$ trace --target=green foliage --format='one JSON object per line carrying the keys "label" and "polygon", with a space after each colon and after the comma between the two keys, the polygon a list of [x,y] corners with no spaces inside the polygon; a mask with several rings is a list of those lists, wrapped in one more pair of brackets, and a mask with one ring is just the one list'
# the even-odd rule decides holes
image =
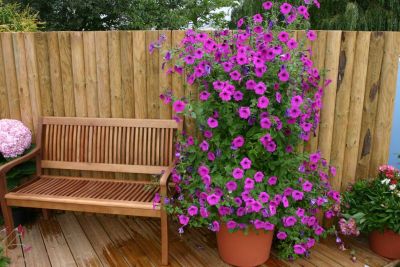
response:
{"label": "green foliage", "polygon": [[10,259],[4,255],[4,251],[3,247],[0,246],[0,267],[5,267],[9,266],[10,262]]}
{"label": "green foliage", "polygon": [[[400,6],[398,0],[320,0],[321,4],[320,10],[314,7],[310,10],[311,16],[311,24],[313,29],[330,30],[355,30],[378,31],[396,31],[400,30]],[[237,21],[237,18],[250,15],[261,11],[260,4],[264,0],[241,0],[239,6],[232,11],[232,21]],[[297,0],[277,0],[281,3],[286,2],[295,4],[300,2]],[[230,26],[235,28],[235,25],[231,24]]]}
{"label": "green foliage", "polygon": [[[34,161],[29,161],[21,164],[17,166],[10,170],[7,174],[7,182],[8,190],[11,190],[20,185],[22,180],[23,179],[29,176],[34,174],[36,169],[36,166]],[[10,160],[6,160],[0,153],[0,166],[6,163]],[[28,153],[33,147],[33,146],[28,150],[25,152]]]}
{"label": "green foliage", "polygon": [[342,209],[343,217],[346,219],[354,218],[360,231],[366,233],[376,230],[383,230],[387,228],[399,233],[400,233],[400,185],[397,183],[400,182],[400,177],[399,172],[395,170],[396,171],[380,171],[380,172],[377,178],[370,180],[361,180],[356,182],[351,189],[343,194],[342,201]]}
{"label": "green foliage", "polygon": [[219,26],[224,26],[226,23],[223,12],[215,12],[215,10],[225,6],[233,6],[235,2],[234,0],[155,0],[73,0],[68,1],[58,0],[49,1],[47,0],[14,0],[31,6],[39,12],[40,19],[46,22],[46,30],[104,30],[127,29],[137,30],[158,29],[177,29],[186,28],[190,25],[196,27],[200,27],[204,25]]}
{"label": "green foliage", "polygon": [[0,32],[18,32],[22,31],[31,32],[37,31],[38,27],[37,14],[31,8],[27,7],[23,8],[20,4],[16,3],[4,3],[0,0]]}

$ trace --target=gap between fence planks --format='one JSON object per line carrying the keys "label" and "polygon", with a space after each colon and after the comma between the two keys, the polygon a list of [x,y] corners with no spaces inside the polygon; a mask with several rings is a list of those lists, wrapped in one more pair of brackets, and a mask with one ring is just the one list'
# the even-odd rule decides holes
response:
{"label": "gap between fence planks", "polygon": [[[171,89],[177,97],[197,97],[197,89],[193,86],[186,86],[185,77],[164,74],[161,69],[165,53],[156,50],[151,56],[148,51],[148,46],[163,34],[167,36],[166,48],[177,46],[184,35],[184,31],[112,31],[108,32],[56,32],[24,33],[0,33],[0,118],[12,118],[22,120],[34,131],[38,116],[66,116],[140,118],[170,118],[174,115],[171,106],[165,106],[158,97],[166,89]],[[338,176],[332,180],[336,189],[344,189],[349,183],[375,174],[377,166],[386,162],[388,157],[397,73],[398,57],[400,53],[400,32],[365,32],[319,31],[317,41],[311,44],[313,51],[312,57],[317,67],[328,71],[324,81],[331,79],[332,83],[323,96],[324,106],[321,116],[321,122],[316,136],[299,148],[302,151],[313,152],[319,149],[325,158],[338,168]],[[191,133],[195,134],[193,121],[188,120],[184,127]],[[112,178],[117,176],[87,171],[82,175],[94,175]],[[304,35],[304,31],[295,33],[296,39]],[[172,66],[175,62],[163,66],[166,69]],[[97,135],[89,129],[87,135]],[[120,178],[128,177],[124,175],[116,175]],[[64,131],[61,127],[60,134]]]}

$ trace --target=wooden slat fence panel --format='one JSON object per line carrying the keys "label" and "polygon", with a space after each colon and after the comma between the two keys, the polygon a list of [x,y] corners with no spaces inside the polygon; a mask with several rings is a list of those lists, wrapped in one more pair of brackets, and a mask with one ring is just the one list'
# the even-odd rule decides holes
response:
{"label": "wooden slat fence panel", "polygon": [[[174,115],[170,106],[164,106],[158,97],[166,89],[171,89],[176,96],[196,97],[198,92],[194,86],[186,86],[184,77],[176,75],[169,76],[161,72],[164,54],[156,50],[151,56],[148,52],[148,46],[163,34],[167,36],[166,48],[175,47],[184,35],[184,31],[121,31],[117,32],[59,32],[37,33],[0,33],[0,117],[21,119],[34,131],[38,116],[70,116],[142,118],[170,118]],[[317,67],[328,70],[325,80],[332,79],[331,85],[323,97],[324,105],[319,128],[315,136],[298,149],[310,152],[320,150],[326,159],[338,167],[338,177],[333,180],[334,187],[344,189],[348,183],[375,174],[378,165],[386,162],[388,157],[397,73],[398,57],[400,53],[400,33],[390,32],[359,32],[319,31],[317,41],[312,44],[313,52],[312,57]],[[110,131],[106,128],[80,127],[76,128],[65,126],[50,129],[54,136],[71,136],[77,142],[60,144],[61,156],[66,158],[79,156],[79,151],[83,149],[94,151],[107,140],[127,139],[125,146],[132,147],[123,154],[115,154],[112,147],[104,147],[104,155],[90,155],[90,161],[117,161],[124,158],[129,162],[134,159],[136,154],[152,150],[150,143],[137,150],[137,144],[143,141],[145,134],[152,140],[160,135],[169,138],[169,132],[156,130],[149,132],[122,128],[118,131]],[[91,143],[78,145],[80,135],[92,135]],[[168,159],[158,159],[157,155],[150,155],[145,161],[163,161]],[[184,127],[191,133],[194,122],[188,121]],[[73,155],[66,152],[65,148],[75,144]],[[295,37],[304,36],[304,32],[296,32]],[[166,69],[173,66],[173,62],[163,67]]]}

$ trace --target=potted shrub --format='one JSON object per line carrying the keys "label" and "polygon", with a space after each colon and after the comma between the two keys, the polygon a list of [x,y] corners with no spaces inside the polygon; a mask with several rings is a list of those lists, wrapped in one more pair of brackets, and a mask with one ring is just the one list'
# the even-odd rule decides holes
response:
{"label": "potted shrub", "polygon": [[346,191],[342,197],[342,219],[340,219],[339,224],[342,233],[346,235],[358,235],[359,232],[369,234],[369,240],[370,248],[379,255],[392,259],[400,259],[400,171],[392,166],[384,165],[379,168],[379,173],[376,178],[367,180],[359,180]]}
{"label": "potted shrub", "polygon": [[[164,201],[168,212],[176,216],[181,226],[178,232],[183,233],[186,227],[206,227],[216,232],[220,256],[225,262],[238,266],[255,266],[267,261],[273,238],[282,258],[293,260],[307,255],[318,239],[330,232],[319,224],[316,214],[322,210],[329,219],[337,213],[340,194],[331,188],[328,177],[336,172],[334,168],[329,167],[318,151],[310,155],[296,152],[296,148],[302,141],[307,141],[314,132],[319,122],[322,94],[326,84],[321,84],[321,74],[314,66],[304,40],[296,40],[291,37],[291,29],[307,27],[308,23],[308,7],[319,2],[305,1],[306,5],[294,6],[287,3],[280,4],[269,2],[263,3],[264,13],[240,20],[237,31],[222,30],[211,33],[188,30],[179,47],[165,53],[166,62],[175,59],[174,65],[165,71],[170,74],[185,75],[187,83],[197,87],[200,94],[186,98],[176,98],[171,90],[160,96],[167,103],[172,103],[178,122],[184,117],[195,119],[198,135],[192,136],[183,132],[176,146],[176,156],[177,166],[172,175],[176,193],[172,197],[156,196],[154,202]],[[316,32],[307,29],[306,36],[310,41],[316,40]],[[165,36],[150,46],[150,51],[161,46]]]}
{"label": "potted shrub", "polygon": [[[31,143],[32,139],[31,131],[21,122],[17,120],[3,119],[0,122],[0,166],[30,151],[34,147]],[[7,174],[7,186],[9,191],[20,185],[23,180],[35,173],[35,163],[31,161],[23,163],[9,171]],[[35,217],[32,209],[13,208],[13,217],[15,225],[25,224]]]}

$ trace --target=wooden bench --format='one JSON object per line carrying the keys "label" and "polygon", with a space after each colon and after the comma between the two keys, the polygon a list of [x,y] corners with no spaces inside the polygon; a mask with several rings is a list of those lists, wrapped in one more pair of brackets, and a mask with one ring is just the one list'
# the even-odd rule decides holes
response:
{"label": "wooden bench", "polygon": [[[168,179],[174,166],[174,147],[176,132],[182,130],[182,124],[172,120],[112,119],[94,118],[42,117],[39,121],[37,136],[36,148],[29,153],[0,167],[0,194],[1,206],[7,230],[10,235],[9,242],[14,242],[14,226],[10,206],[39,208],[45,210],[50,209],[150,217],[156,217],[161,218],[161,265],[168,265],[168,233],[167,216],[161,204],[154,207],[153,200],[155,193],[166,195]],[[36,157],[37,172],[34,179],[10,192],[7,191],[6,173],[12,168],[25,161]],[[123,180],[119,179],[87,178],[79,175],[71,176],[49,175],[49,169],[59,169],[61,173],[100,172],[123,173],[150,174],[161,175],[160,182]]]}

